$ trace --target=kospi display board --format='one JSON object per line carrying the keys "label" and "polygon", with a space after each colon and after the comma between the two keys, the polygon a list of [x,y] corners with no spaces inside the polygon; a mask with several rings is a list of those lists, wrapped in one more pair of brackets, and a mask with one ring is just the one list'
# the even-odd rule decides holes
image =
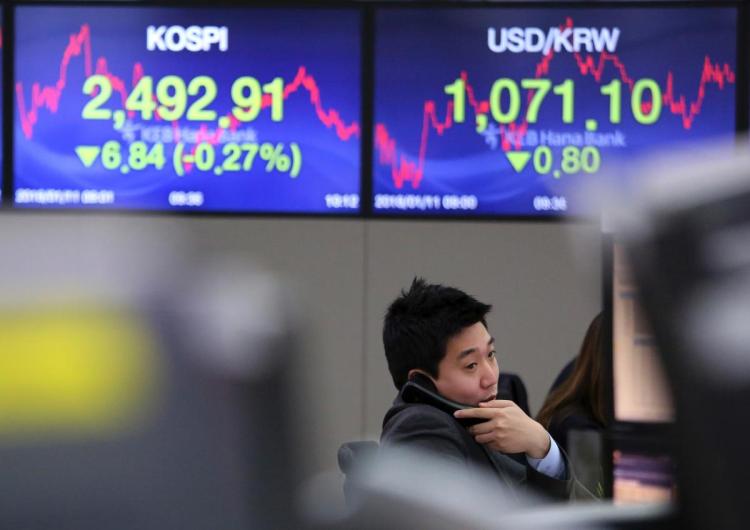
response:
{"label": "kospi display board", "polygon": [[383,7],[376,14],[374,113],[373,212],[384,215],[508,216],[535,217],[596,214],[590,206],[578,201],[576,191],[599,177],[609,164],[626,163],[631,155],[678,143],[732,136],[735,131],[735,104],[737,8],[730,7],[541,7],[532,5],[521,7],[411,9]]}
{"label": "kospi display board", "polygon": [[361,18],[359,9],[257,8],[179,8],[136,6],[20,6],[15,9],[15,39],[14,204],[19,207],[93,208],[335,214],[359,212],[360,176],[360,110]]}
{"label": "kospi display board", "polygon": [[[4,25],[3,14],[4,13],[0,12],[0,52],[5,55],[4,34]],[[4,143],[3,137],[4,133],[2,127],[0,127],[0,147],[5,144]],[[4,167],[3,166],[3,151],[1,147],[0,148],[0,168]],[[3,114],[2,105],[0,105],[0,124],[4,123],[3,118]],[[4,86],[3,72],[0,72],[0,87]],[[2,186],[0,186],[0,202],[2,199]]]}

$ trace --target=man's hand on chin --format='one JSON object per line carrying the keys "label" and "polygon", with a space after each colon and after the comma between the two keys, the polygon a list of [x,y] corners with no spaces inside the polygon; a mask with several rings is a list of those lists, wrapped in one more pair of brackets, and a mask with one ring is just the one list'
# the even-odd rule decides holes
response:
{"label": "man's hand on chin", "polygon": [[467,428],[476,441],[487,446],[492,449],[505,453],[523,453],[532,458],[540,459],[546,456],[550,448],[550,437],[546,430],[537,422],[525,414],[512,400],[495,400],[480,403],[478,408],[455,411],[454,416],[458,418],[477,418],[487,420]]}

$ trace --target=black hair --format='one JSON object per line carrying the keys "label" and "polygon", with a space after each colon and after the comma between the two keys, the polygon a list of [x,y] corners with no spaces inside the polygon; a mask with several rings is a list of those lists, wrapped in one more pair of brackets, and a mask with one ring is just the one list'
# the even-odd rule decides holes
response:
{"label": "black hair", "polygon": [[383,342],[389,370],[396,388],[400,390],[407,380],[409,370],[420,369],[434,377],[438,377],[438,365],[445,355],[448,340],[467,327],[480,323],[486,326],[486,316],[493,306],[480,302],[473,297],[458,289],[437,284],[428,284],[424,279],[416,277],[413,281],[408,291],[402,290],[400,295],[389,307],[385,316],[383,330]]}

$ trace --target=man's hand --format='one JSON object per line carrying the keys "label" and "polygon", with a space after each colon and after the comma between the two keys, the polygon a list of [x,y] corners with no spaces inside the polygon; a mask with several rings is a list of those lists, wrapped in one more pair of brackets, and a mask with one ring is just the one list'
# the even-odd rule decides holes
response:
{"label": "man's hand", "polygon": [[550,438],[546,430],[538,423],[524,413],[513,401],[505,400],[495,400],[480,403],[478,408],[455,411],[454,416],[458,418],[478,418],[487,420],[467,428],[478,443],[486,445],[490,448],[505,453],[525,453],[532,458],[542,458],[546,456],[550,448]]}

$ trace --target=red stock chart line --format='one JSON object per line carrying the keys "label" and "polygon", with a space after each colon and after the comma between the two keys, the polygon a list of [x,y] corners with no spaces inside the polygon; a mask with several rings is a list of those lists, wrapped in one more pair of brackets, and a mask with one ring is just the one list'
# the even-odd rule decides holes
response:
{"label": "red stock chart line", "polygon": [[[418,189],[423,178],[424,166],[430,136],[433,132],[440,136],[453,126],[453,101],[447,101],[445,107],[445,119],[440,119],[435,101],[427,99],[423,106],[422,126],[417,160],[413,160],[399,151],[396,139],[392,137],[384,123],[376,123],[374,137],[375,147],[380,165],[390,166],[392,179],[396,188],[401,189],[406,181],[410,182],[413,189]],[[715,63],[705,55],[696,97],[690,102],[684,94],[675,95],[673,71],[668,71],[662,97],[664,107],[680,118],[682,127],[686,130],[691,129],[694,119],[700,114],[708,85],[713,83],[720,89],[735,82],[735,73],[728,64]],[[593,78],[597,83],[601,83],[604,71],[610,64],[622,81],[632,91],[635,82],[617,55],[601,51],[598,56],[587,54],[585,58],[579,53],[573,54],[579,74]],[[528,122],[523,120],[498,127],[503,151],[521,148],[521,141],[528,129]],[[474,87],[468,82],[468,73],[463,71],[459,73],[465,84],[467,100],[475,115],[487,115],[490,109],[489,101],[476,99]],[[534,70],[534,78],[541,78],[549,72],[549,65],[556,54],[549,52],[537,64]],[[652,102],[644,102],[641,107],[646,114],[650,111]],[[527,94],[527,102],[531,100],[534,94],[530,89]],[[565,26],[572,26],[572,19],[567,19]]]}
{"label": "red stock chart line", "polygon": [[[32,82],[30,103],[27,110],[23,83],[19,81],[15,84],[17,106],[23,135],[28,139],[32,139],[34,128],[39,118],[39,109],[46,108],[52,115],[58,112],[60,102],[67,85],[67,75],[70,64],[73,59],[83,55],[83,69],[86,77],[97,74],[106,76],[110,81],[114,92],[120,94],[123,110],[128,96],[128,91],[123,79],[110,72],[106,58],[99,57],[94,66],[92,51],[91,32],[88,24],[83,24],[78,33],[71,35],[62,56],[59,69],[59,78],[53,85],[43,86],[38,82]],[[323,107],[320,90],[314,77],[308,73],[304,66],[300,66],[293,80],[284,87],[283,98],[287,98],[303,87],[309,94],[309,99],[319,121],[328,128],[333,128],[340,140],[345,141],[353,137],[359,137],[360,127],[357,121],[346,123],[336,109]],[[218,127],[213,135],[208,133],[208,126],[204,123],[200,128],[196,143],[202,141],[217,143],[225,128]],[[131,82],[133,88],[145,74],[143,64],[136,62],[133,67]],[[227,129],[234,130],[242,123],[235,118],[233,114],[228,114],[230,125]],[[261,108],[270,106],[272,100],[270,94],[263,94]],[[171,126],[179,133],[178,122],[174,121]],[[128,111],[130,118],[134,115],[134,111]],[[156,118],[161,119],[156,111]]]}

